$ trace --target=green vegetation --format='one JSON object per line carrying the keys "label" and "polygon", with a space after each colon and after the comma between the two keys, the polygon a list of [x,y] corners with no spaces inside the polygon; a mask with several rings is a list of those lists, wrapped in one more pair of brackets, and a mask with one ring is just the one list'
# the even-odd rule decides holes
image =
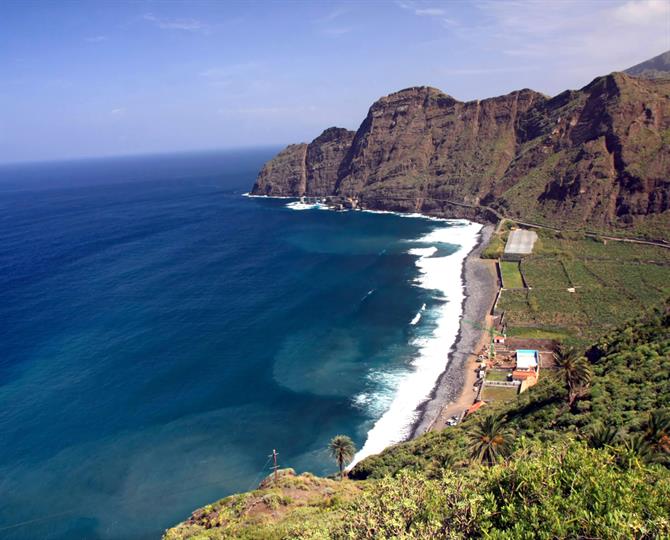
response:
{"label": "green vegetation", "polygon": [[505,241],[502,236],[498,235],[493,235],[491,239],[486,247],[482,252],[481,257],[487,259],[498,259],[502,257],[504,251]]}
{"label": "green vegetation", "polygon": [[470,445],[470,456],[472,460],[490,465],[492,465],[509,454],[512,438],[512,434],[509,428],[505,424],[505,418],[501,416],[489,415],[479,415],[477,421],[468,434]]}
{"label": "green vegetation", "polygon": [[508,375],[510,374],[510,370],[504,369],[506,370],[500,369],[489,369],[486,373],[486,380],[493,381],[499,381],[503,382],[508,381]]}
{"label": "green vegetation", "polygon": [[328,538],[318,532],[336,528],[340,523],[342,511],[366,486],[365,482],[338,481],[316,477],[308,473],[296,476],[292,469],[280,470],[278,483],[267,478],[258,490],[231,496],[197,510],[188,520],[167,531],[164,540],[203,539],[275,540],[291,538]]}
{"label": "green vegetation", "polygon": [[487,402],[493,401],[498,402],[511,401],[517,398],[518,392],[517,387],[503,386],[485,386],[482,391],[481,399]]}
{"label": "green vegetation", "polygon": [[575,233],[555,233],[539,229],[539,240],[536,244],[534,254],[524,259],[520,265],[530,290],[503,290],[497,309],[507,311],[508,335],[523,337],[550,337],[565,341],[569,344],[582,347],[639,313],[658,305],[670,294],[670,249],[640,244],[612,241],[604,242]]}
{"label": "green vegetation", "polygon": [[502,277],[503,287],[507,289],[520,289],[524,288],[523,280],[519,268],[519,262],[500,261],[500,266]]}
{"label": "green vegetation", "polygon": [[340,478],[343,478],[344,474],[344,466],[353,460],[356,450],[354,443],[347,435],[337,435],[329,442],[329,451],[331,456],[337,463],[339,470]]}
{"label": "green vegetation", "polygon": [[563,367],[553,373],[545,370],[539,384],[510,403],[492,403],[456,426],[397,445],[356,465],[349,475],[353,480],[336,481],[282,471],[276,485],[269,476],[257,491],[229,497],[195,512],[191,518],[165,534],[167,540],[240,538],[247,539],[451,539],[484,538],[505,540],[539,538],[653,539],[670,537],[670,301],[663,306],[601,338],[587,349],[562,351],[558,363]]}
{"label": "green vegetation", "polygon": [[568,347],[561,347],[556,354],[556,362],[560,377],[563,379],[567,392],[567,398],[568,406],[572,407],[576,399],[587,391],[591,381],[592,373],[590,366],[586,358],[580,356],[574,348]]}

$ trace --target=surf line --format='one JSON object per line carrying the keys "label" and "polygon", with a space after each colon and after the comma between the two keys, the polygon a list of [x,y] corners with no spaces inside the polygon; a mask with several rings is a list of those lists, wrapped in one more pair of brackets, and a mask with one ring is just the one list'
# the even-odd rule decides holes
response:
{"label": "surf line", "polygon": [[413,318],[410,323],[412,325],[416,325],[420,320],[422,316],[422,312],[426,310],[426,304],[424,303],[421,308]]}

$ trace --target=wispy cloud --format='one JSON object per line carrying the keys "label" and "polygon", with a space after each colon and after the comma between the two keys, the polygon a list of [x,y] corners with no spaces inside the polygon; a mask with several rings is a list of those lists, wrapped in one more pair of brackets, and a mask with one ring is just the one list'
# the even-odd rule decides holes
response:
{"label": "wispy cloud", "polygon": [[119,107],[111,110],[109,114],[113,116],[117,117],[125,115],[126,111],[126,107]]}
{"label": "wispy cloud", "polygon": [[199,20],[190,18],[184,19],[174,19],[162,18],[150,13],[143,14],[143,19],[152,23],[158,28],[166,30],[174,30],[194,32],[209,32],[209,25],[206,24]]}
{"label": "wispy cloud", "polygon": [[417,2],[409,0],[398,0],[396,3],[399,7],[410,12],[419,17],[427,17],[435,20],[446,27],[453,27],[458,25],[458,21],[454,18],[450,17],[448,11],[441,7],[436,7],[432,4],[428,4],[421,2]]}
{"label": "wispy cloud", "polygon": [[[520,72],[541,70],[546,73],[547,86],[543,90],[558,90],[568,80],[584,84],[597,75],[624,69],[670,48],[670,2],[666,0],[613,0],[605,1],[563,0],[555,2],[544,0],[475,0],[467,6],[475,15],[464,17],[458,12],[458,24],[451,25],[443,37],[425,43],[443,43],[453,47],[453,39],[461,40],[464,48],[499,60],[500,64],[487,69],[476,65],[446,65],[438,72],[448,75],[469,76],[511,72],[517,65]],[[437,5],[401,0],[396,5],[418,17],[433,18],[449,26],[443,19],[452,4]]]}
{"label": "wispy cloud", "polygon": [[573,0],[551,3],[539,0],[522,1],[518,0],[481,0],[474,5],[489,19],[484,27],[468,30],[472,37],[511,56],[543,59],[547,61],[562,61],[577,66],[588,66],[589,71],[598,65],[620,69],[670,48],[670,3],[666,0],[650,0],[618,2],[596,2],[588,4]]}
{"label": "wispy cloud", "polygon": [[321,17],[317,18],[315,22],[322,23],[330,22],[343,16],[351,11],[351,6],[342,7],[338,7],[330,11]]}
{"label": "wispy cloud", "polygon": [[103,35],[96,35],[98,36],[94,36],[88,37],[84,39],[86,42],[93,43],[97,43],[102,42],[107,40],[107,37]]}
{"label": "wispy cloud", "polygon": [[414,13],[418,16],[440,17],[446,15],[446,10],[439,8],[414,8]]}
{"label": "wispy cloud", "polygon": [[[652,24],[660,20],[665,21],[666,25],[670,24],[669,18],[670,14],[670,3],[666,0],[638,0],[636,1],[628,1],[613,10],[613,15],[622,21],[639,25]],[[667,25],[666,29],[670,33]]]}
{"label": "wispy cloud", "polygon": [[314,20],[318,32],[324,35],[336,37],[352,32],[353,28],[352,26],[347,24],[346,21],[339,21],[343,16],[351,12],[352,8],[349,4],[349,6],[341,6],[334,9],[322,16]]}

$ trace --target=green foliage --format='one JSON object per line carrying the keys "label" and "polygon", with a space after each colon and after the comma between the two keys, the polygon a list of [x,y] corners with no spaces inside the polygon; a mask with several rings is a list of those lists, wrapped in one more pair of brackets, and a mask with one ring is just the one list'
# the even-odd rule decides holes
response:
{"label": "green foliage", "polygon": [[603,242],[577,234],[538,231],[540,240],[536,244],[533,255],[524,259],[520,266],[530,291],[504,290],[497,307],[505,311],[510,335],[528,335],[534,332],[547,332],[557,328],[565,329],[570,336],[562,336],[568,343],[583,347],[637,314],[651,307],[658,306],[670,293],[670,250],[653,246],[612,241]]}
{"label": "green foliage", "polygon": [[555,354],[556,363],[559,373],[565,384],[568,394],[568,403],[571,407],[578,395],[584,391],[590,383],[592,375],[592,370],[586,358],[581,357],[573,347],[561,347]]}
{"label": "green foliage", "polygon": [[520,289],[524,287],[523,280],[519,268],[519,263],[506,261],[501,261],[500,264],[503,286],[508,289]]}
{"label": "green foliage", "polygon": [[378,482],[361,497],[354,500],[342,530],[333,532],[333,538],[425,539],[438,538],[483,538],[506,539],[537,538],[597,538],[602,539],[647,538],[662,538],[670,534],[670,475],[667,470],[641,465],[624,468],[616,467],[615,455],[605,450],[592,450],[576,442],[568,442],[548,448],[538,443],[524,443],[505,465],[501,464],[486,468],[473,468],[457,473],[445,471],[441,478],[430,480],[420,473],[403,471],[395,478],[386,478]]}
{"label": "green foliage", "polygon": [[468,434],[470,446],[470,456],[473,460],[490,465],[492,465],[502,458],[508,455],[512,440],[512,435],[509,429],[505,425],[505,420],[503,416],[490,415],[480,415],[476,423],[470,430]]}
{"label": "green foliage", "polygon": [[[642,433],[648,430],[651,411],[666,411],[670,406],[670,316],[664,307],[628,324],[601,339],[586,352],[591,373],[589,390],[574,396],[572,407],[566,409],[565,402],[570,399],[565,374],[544,370],[538,384],[511,402],[489,405],[495,412],[506,415],[508,426],[519,434],[548,443],[554,443],[566,434],[576,434],[586,439],[597,427],[610,426],[620,431],[623,437],[628,433]],[[468,434],[477,422],[477,415],[472,415],[459,425],[438,433],[430,433],[401,445],[397,445],[356,465],[349,475],[353,478],[378,478],[395,473],[404,468],[427,471],[435,470],[450,455],[467,456]]]}
{"label": "green foliage", "polygon": [[[484,538],[501,540],[595,538],[604,540],[670,538],[670,303],[600,339],[586,354],[588,366],[580,351],[562,350],[560,361],[565,369],[552,373],[545,370],[539,384],[511,403],[494,404],[443,432],[432,432],[364,460],[355,467],[350,476],[368,481],[334,481],[307,475],[281,475],[278,485],[224,499],[195,512],[190,520],[165,533],[168,540],[191,538],[214,539],[234,538],[253,539],[451,539]],[[571,384],[583,390],[588,380],[591,386],[573,399],[573,407],[565,407]]]}
{"label": "green foliage", "polygon": [[502,257],[504,250],[505,242],[503,238],[497,234],[493,234],[486,248],[482,252],[481,257],[485,259],[498,259]]}
{"label": "green foliage", "polygon": [[355,446],[351,438],[345,435],[337,435],[329,442],[329,450],[331,457],[337,462],[341,478],[343,475],[344,466],[352,460],[355,454],[356,450]]}

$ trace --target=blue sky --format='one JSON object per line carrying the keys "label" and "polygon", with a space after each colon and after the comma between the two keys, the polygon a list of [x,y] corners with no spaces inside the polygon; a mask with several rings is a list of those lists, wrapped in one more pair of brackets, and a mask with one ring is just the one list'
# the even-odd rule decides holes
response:
{"label": "blue sky", "polygon": [[669,0],[570,1],[475,0],[471,2],[410,1],[322,2],[38,2],[3,0],[0,11],[0,162],[264,145],[310,140],[330,125],[356,129],[376,98],[409,86],[430,84],[461,100],[485,98],[527,87],[550,94],[585,85],[597,75],[626,68],[670,48],[670,4]]}

